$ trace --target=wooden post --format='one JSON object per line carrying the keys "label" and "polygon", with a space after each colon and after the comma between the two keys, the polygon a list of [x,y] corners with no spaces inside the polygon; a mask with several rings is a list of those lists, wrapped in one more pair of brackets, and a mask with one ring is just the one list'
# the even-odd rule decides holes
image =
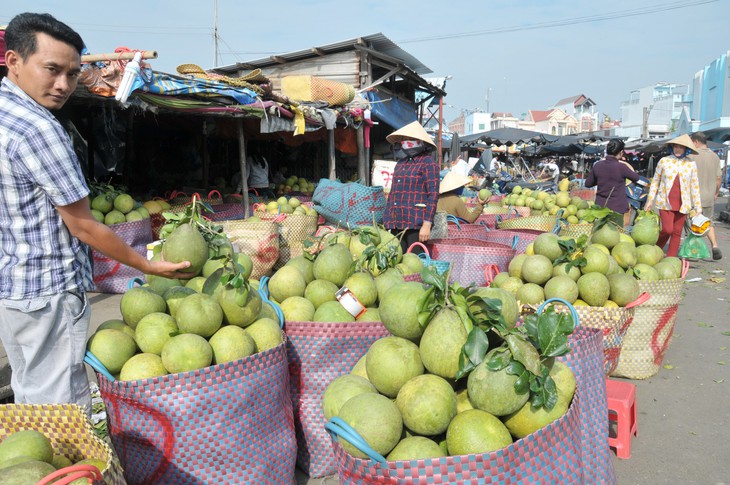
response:
{"label": "wooden post", "polygon": [[332,130],[328,130],[328,178],[331,180],[336,180],[337,177],[336,172],[335,144],[334,129],[330,129]]}
{"label": "wooden post", "polygon": [[442,138],[443,130],[442,126],[443,124],[443,96],[439,96],[439,116],[438,139],[437,143],[438,151],[438,166],[440,171],[443,167],[442,161],[443,155],[442,144],[443,136]]}
{"label": "wooden post", "polygon": [[358,176],[361,180],[364,185],[369,185],[369,173],[367,169],[367,165],[365,155],[364,124],[361,124],[357,129],[357,142],[358,164]]}
{"label": "wooden post", "polygon": [[248,218],[250,214],[249,209],[249,202],[247,178],[246,144],[243,126],[243,119],[238,117],[237,121],[239,148],[239,156],[242,186],[242,197],[244,209],[244,218]]}

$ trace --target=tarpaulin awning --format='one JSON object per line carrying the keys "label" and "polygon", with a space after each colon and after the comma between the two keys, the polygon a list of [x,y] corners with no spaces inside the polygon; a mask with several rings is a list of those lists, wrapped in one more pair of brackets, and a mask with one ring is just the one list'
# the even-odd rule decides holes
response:
{"label": "tarpaulin awning", "polygon": [[172,95],[191,95],[195,94],[216,95],[232,98],[241,105],[247,105],[256,102],[258,98],[257,94],[248,88],[234,88],[223,83],[200,78],[184,78],[148,69],[143,69],[140,75],[136,77],[132,87],[132,91],[139,89],[144,92],[155,94]]}
{"label": "tarpaulin awning", "polygon": [[515,128],[500,128],[494,130],[463,136],[460,141],[462,147],[472,145],[478,142],[483,142],[488,144],[503,145],[510,145],[522,143],[550,143],[556,141],[559,137],[534,131]]}
{"label": "tarpaulin awning", "polygon": [[398,129],[416,120],[417,118],[417,110],[415,105],[399,98],[387,95],[375,89],[363,93],[371,105],[371,114],[384,122],[393,128]]}

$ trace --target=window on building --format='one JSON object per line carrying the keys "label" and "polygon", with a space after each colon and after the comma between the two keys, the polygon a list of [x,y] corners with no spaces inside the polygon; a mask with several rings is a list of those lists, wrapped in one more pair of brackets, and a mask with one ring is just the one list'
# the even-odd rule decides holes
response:
{"label": "window on building", "polygon": [[483,123],[479,123],[479,129],[480,131],[484,131],[485,129],[485,124]]}
{"label": "window on building", "polygon": [[551,128],[551,134],[555,135],[556,133],[556,128],[557,127],[553,126]]}

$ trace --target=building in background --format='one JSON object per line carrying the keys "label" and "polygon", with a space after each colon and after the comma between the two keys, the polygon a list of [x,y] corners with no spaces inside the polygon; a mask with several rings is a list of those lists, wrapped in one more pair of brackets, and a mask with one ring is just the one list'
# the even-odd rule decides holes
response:
{"label": "building in background", "polygon": [[616,135],[631,138],[655,139],[666,138],[676,131],[683,111],[689,104],[687,99],[688,85],[660,82],[652,86],[649,86],[631,91],[628,100],[621,103],[621,126],[616,128]]}
{"label": "building in background", "polygon": [[560,109],[566,114],[573,117],[578,121],[579,125],[577,132],[591,132],[598,129],[602,121],[601,116],[596,109],[597,105],[594,101],[583,94],[577,95],[562,99],[549,108],[552,109]]}
{"label": "building in background", "polygon": [[520,121],[519,128],[523,129],[536,131],[542,133],[561,136],[574,134],[579,132],[580,124],[576,118],[558,107],[550,110],[529,110],[524,119]]}
{"label": "building in background", "polygon": [[730,140],[730,49],[695,74],[688,97],[689,101],[689,121],[690,131],[704,131],[711,141],[722,142]]}

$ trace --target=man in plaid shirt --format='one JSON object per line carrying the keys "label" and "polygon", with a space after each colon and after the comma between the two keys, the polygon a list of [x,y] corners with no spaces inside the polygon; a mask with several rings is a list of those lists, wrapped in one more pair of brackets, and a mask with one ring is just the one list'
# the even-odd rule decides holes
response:
{"label": "man in plaid shirt", "polygon": [[121,240],[106,226],[96,221],[91,214],[88,197],[89,192],[67,134],[50,111],[60,109],[75,89],[80,68],[81,37],[69,27],[47,14],[23,13],[12,19],[5,32],[7,76],[0,86],[0,235],[0,337],[12,369],[11,383],[17,403],[77,403],[90,412],[90,395],[83,361],[90,316],[86,293],[93,285],[88,245],[121,262],[145,272],[171,278],[186,277],[181,271],[190,263],[149,262]]}
{"label": "man in plaid shirt", "polygon": [[429,240],[439,194],[439,169],[437,161],[426,151],[426,145],[436,146],[428,134],[418,121],[414,121],[386,137],[388,142],[394,144],[397,162],[393,175],[391,188],[388,197],[383,219],[383,225],[395,235],[405,230],[401,243],[404,252],[416,241],[425,242]]}

